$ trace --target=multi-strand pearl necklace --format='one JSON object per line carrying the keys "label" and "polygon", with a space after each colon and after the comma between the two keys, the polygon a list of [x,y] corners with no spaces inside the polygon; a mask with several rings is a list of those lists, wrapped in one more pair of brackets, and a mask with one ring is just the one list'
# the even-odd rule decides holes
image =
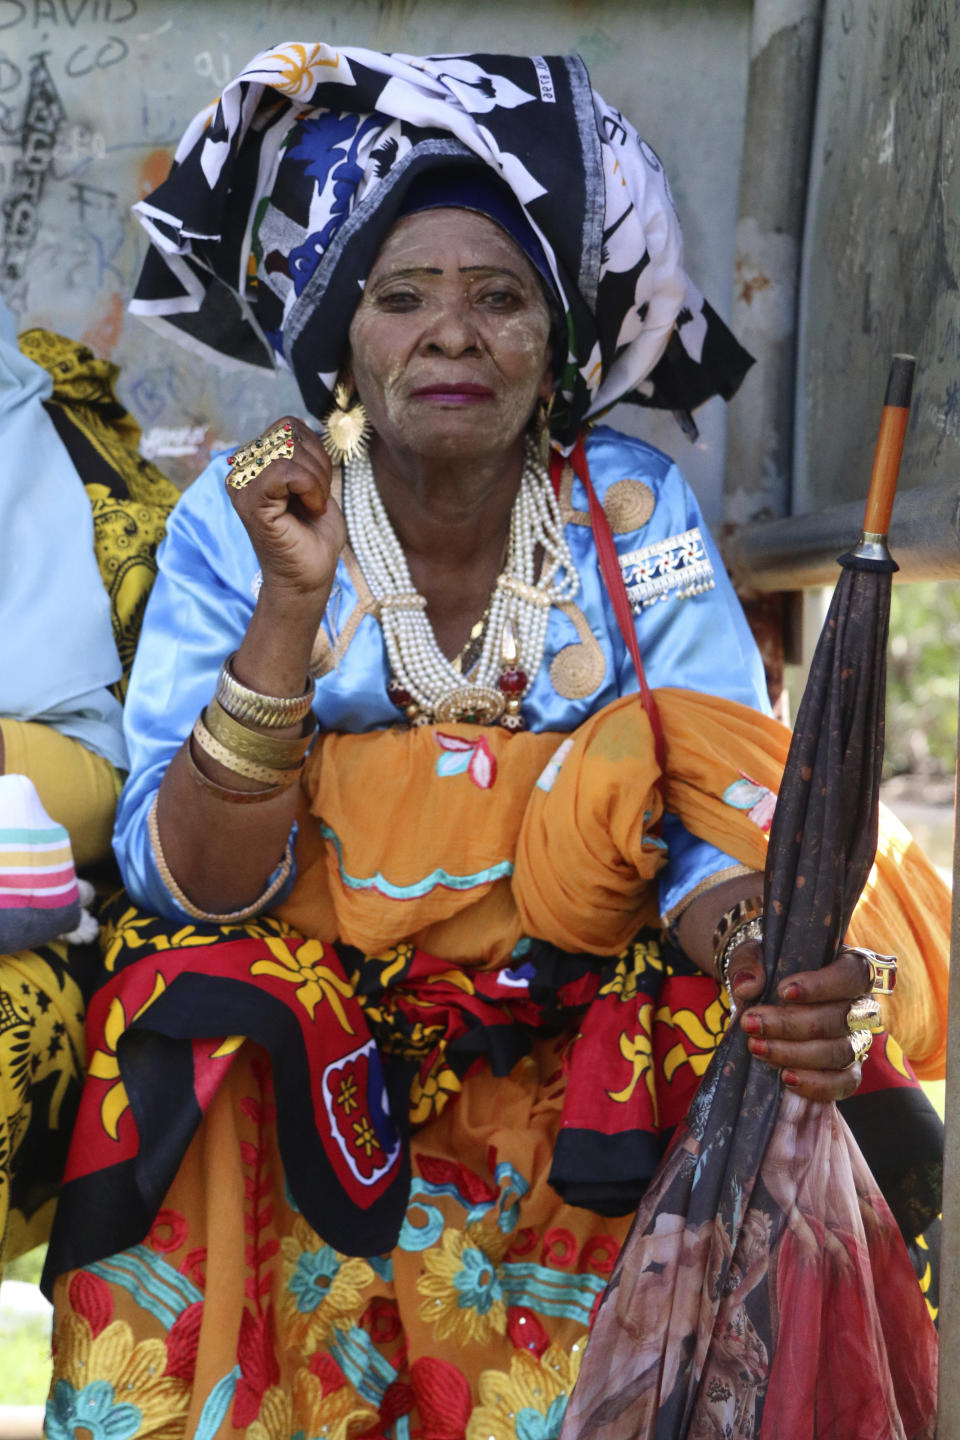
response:
{"label": "multi-strand pearl necklace", "polygon": [[469,719],[521,728],[520,703],[542,663],[550,606],[575,597],[580,582],[564,533],[557,502],[546,471],[534,447],[528,445],[518,494],[512,510],[505,564],[491,595],[488,619],[479,658],[467,678],[441,652],[427,616],[425,598],[414,588],[404,552],[378,494],[369,454],[365,449],[344,467],[343,497],[346,522],[351,545],[380,611],[381,624],[394,679],[393,696],[412,720],[423,723]]}

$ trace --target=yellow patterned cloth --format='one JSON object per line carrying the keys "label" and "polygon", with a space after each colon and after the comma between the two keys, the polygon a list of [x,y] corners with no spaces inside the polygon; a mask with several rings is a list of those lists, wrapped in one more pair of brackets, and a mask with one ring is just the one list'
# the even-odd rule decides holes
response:
{"label": "yellow patterned cloth", "polygon": [[[79,1096],[84,1065],[84,970],[89,952],[57,942],[38,949],[0,957],[0,1264],[44,1241],[48,1236],[68,1139]],[[93,514],[95,549],[99,570],[110,600],[114,637],[122,666],[122,678],[111,688],[123,700],[146,601],[156,572],[155,553],[179,490],[153,465],[138,454],[140,428],[115,397],[117,366],[98,358],[86,347],[49,331],[34,329],[19,336],[21,352],[50,373],[54,388],[46,409],[84,484]],[[90,755],[89,775],[78,777],[98,799],[96,849],[108,848],[114,795],[112,766]],[[15,726],[12,721],[3,731],[12,752],[10,766],[26,769],[26,742],[40,726]],[[49,752],[44,764],[59,763],[58,750],[67,756],[76,743],[51,730],[39,737]],[[56,797],[47,796],[50,776],[34,777],[53,815],[59,812]]]}
{"label": "yellow patterned cloth", "polygon": [[178,488],[151,463],[139,454],[140,426],[117,400],[114,388],[119,371],[113,363],[98,359],[87,347],[47,330],[33,329],[19,335],[21,352],[50,373],[54,388],[47,410],[83,481],[93,511],[95,549],[101,576],[110,600],[115,641],[124,676],[113,688],[121,702],[124,697],[146,601],[156,573],[155,552],[165,532],[166,520],[179,495]]}
{"label": "yellow patterned cloth", "polygon": [[71,970],[66,943],[56,943],[0,958],[0,1259],[10,1259],[45,1241],[49,1233],[57,1188],[84,1073],[84,999],[81,987]]}

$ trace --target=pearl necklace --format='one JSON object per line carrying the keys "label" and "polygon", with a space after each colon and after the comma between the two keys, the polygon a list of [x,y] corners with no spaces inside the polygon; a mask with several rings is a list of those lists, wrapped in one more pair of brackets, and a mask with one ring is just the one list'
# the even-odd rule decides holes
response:
{"label": "pearl necklace", "polygon": [[[350,542],[369,587],[379,606],[382,630],[400,701],[416,723],[449,722],[470,717],[487,724],[497,721],[513,729],[521,728],[520,702],[541,666],[551,605],[574,598],[580,582],[567,542],[554,491],[535,447],[528,445],[519,489],[511,515],[506,561],[490,599],[489,616],[479,658],[467,678],[441,652],[426,614],[426,600],[413,586],[405,554],[382,504],[366,448],[344,466],[343,491],[345,517]],[[538,548],[543,557],[539,575],[535,574]]]}

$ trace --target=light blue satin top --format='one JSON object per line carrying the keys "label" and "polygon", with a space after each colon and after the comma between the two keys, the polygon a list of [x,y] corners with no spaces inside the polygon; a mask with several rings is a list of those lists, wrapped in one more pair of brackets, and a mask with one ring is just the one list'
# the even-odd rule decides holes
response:
{"label": "light blue satin top", "polygon": [[[161,880],[151,850],[147,818],[165,769],[213,693],[222,660],[239,647],[254,608],[259,579],[257,556],[225,493],[226,457],[214,460],[176,505],[158,554],[159,573],[148,604],[124,711],[131,775],[119,802],[114,843],[125,883],[137,902],[172,919],[189,919]],[[655,501],[650,518],[639,529],[614,536],[628,591],[640,607],[634,621],[649,686],[673,686],[725,697],[769,713],[760,656],[693,494],[671,460],[650,445],[598,426],[586,443],[591,476],[601,502],[612,484],[627,479],[643,481]],[[542,666],[524,701],[524,716],[531,729],[569,732],[620,695],[637,690],[637,680],[600,575],[591,528],[571,522],[565,532],[582,584],[576,600],[607,662],[601,685],[585,699],[565,699],[551,686],[550,664],[562,648],[580,641],[573,623],[559,608],[551,611]],[[321,728],[357,733],[397,724],[398,714],[386,694],[389,671],[379,623],[365,614],[339,666],[317,681],[314,708]],[[660,910],[669,915],[700,882],[737,862],[691,835],[669,814],[663,826],[670,857],[661,875]],[[324,620],[332,643],[345,626],[357,601],[354,586],[341,561]],[[575,479],[571,498],[574,509],[587,514],[586,492]],[[690,593],[712,571],[713,586]]]}
{"label": "light blue satin top", "polygon": [[120,704],[107,687],[121,678],[121,666],[113,636],[110,605],[96,562],[92,511],[82,481],[43,404],[53,392],[50,374],[18,350],[14,318],[0,297],[0,430],[4,455],[0,483],[0,717],[48,724],[123,770],[127,765]]}

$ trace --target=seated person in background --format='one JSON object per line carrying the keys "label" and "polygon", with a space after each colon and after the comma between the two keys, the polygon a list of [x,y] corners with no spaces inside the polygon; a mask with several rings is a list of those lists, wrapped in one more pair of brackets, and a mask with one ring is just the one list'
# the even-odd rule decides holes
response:
{"label": "seated person in background", "polygon": [[128,759],[122,732],[122,701],[139,621],[155,568],[152,556],[178,491],[137,453],[138,430],[111,390],[116,369],[71,340],[37,329],[17,338],[13,316],[0,300],[0,437],[4,458],[0,481],[0,1074],[0,1264],[45,1239],[83,1064],[83,983],[92,955],[76,943],[97,933],[95,923],[75,931],[80,914],[73,866],[82,871],[112,859],[111,838],[117,799]]}

